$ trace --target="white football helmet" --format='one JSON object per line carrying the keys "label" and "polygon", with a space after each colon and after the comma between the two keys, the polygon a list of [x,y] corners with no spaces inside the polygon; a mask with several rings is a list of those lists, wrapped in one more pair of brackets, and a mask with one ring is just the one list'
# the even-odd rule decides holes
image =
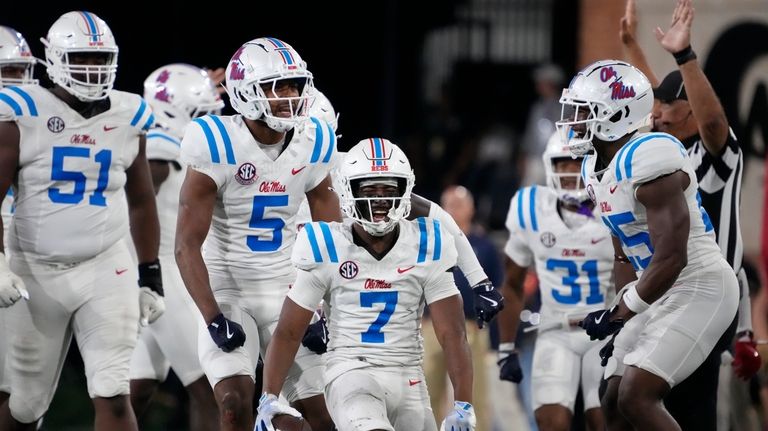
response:
{"label": "white football helmet", "polygon": [[[306,63],[291,46],[275,38],[265,37],[249,41],[239,48],[230,60],[226,70],[226,88],[229,94],[232,107],[243,116],[251,120],[263,120],[273,130],[283,132],[290,130],[307,117],[307,108],[310,103],[313,83],[312,74],[308,71]],[[274,90],[278,82],[285,80],[299,80],[299,97],[267,97],[262,86],[271,85]],[[291,113],[287,117],[274,115],[269,102],[286,102]]]}
{"label": "white football helmet", "polygon": [[[41,38],[45,51],[47,71],[51,80],[82,101],[92,101],[106,99],[113,87],[116,76],[118,49],[113,34],[105,22],[93,13],[82,11],[74,11],[63,14],[51,27],[46,38]],[[89,65],[73,64],[70,57],[74,54],[102,54],[107,57],[104,65]]]}
{"label": "white football helmet", "polygon": [[[37,84],[37,80],[33,79],[34,67],[37,60],[33,56],[29,47],[26,41],[22,35],[11,27],[4,26],[0,26],[0,88],[10,86],[32,84]],[[21,77],[12,76],[3,73],[3,69],[7,67],[16,67],[23,71]]]}
{"label": "white football helmet", "polygon": [[208,114],[219,114],[223,108],[224,104],[214,84],[205,70],[188,64],[170,64],[157,69],[148,76],[144,83],[144,97],[149,104],[156,118],[156,124],[166,129],[178,137],[183,136],[185,128],[193,118]]}
{"label": "white football helmet", "polygon": [[319,90],[315,87],[311,88],[310,103],[308,111],[309,116],[318,118],[330,124],[335,132],[338,126],[338,115],[328,98]]}
{"label": "white football helmet", "polygon": [[[415,183],[415,178],[408,159],[402,150],[387,139],[379,138],[363,139],[348,152],[337,171],[332,175],[334,191],[338,194],[342,211],[348,217],[356,221],[371,235],[382,236],[392,231],[399,222],[410,214],[411,206],[411,192]],[[374,184],[395,181],[401,194],[398,198],[366,197],[357,196],[361,183],[369,181]],[[373,222],[372,202],[391,199],[391,206],[384,220]]]}
{"label": "white football helmet", "polygon": [[593,138],[609,142],[615,141],[628,134],[636,131],[646,123],[653,107],[653,94],[650,82],[642,72],[626,62],[615,60],[602,60],[589,65],[574,77],[568,88],[564,89],[560,101],[562,108],[561,120],[557,122],[558,129],[573,154],[583,156],[591,149]]}
{"label": "white football helmet", "polygon": [[[560,200],[570,204],[579,205],[589,199],[583,180],[579,171],[575,173],[558,172],[555,167],[556,162],[565,159],[582,161],[584,156],[578,156],[574,157],[569,147],[562,139],[560,133],[555,132],[549,139],[545,151],[542,156],[546,175],[547,185],[555,190]],[[570,179],[572,184],[575,184],[575,188],[564,188],[562,179]]]}

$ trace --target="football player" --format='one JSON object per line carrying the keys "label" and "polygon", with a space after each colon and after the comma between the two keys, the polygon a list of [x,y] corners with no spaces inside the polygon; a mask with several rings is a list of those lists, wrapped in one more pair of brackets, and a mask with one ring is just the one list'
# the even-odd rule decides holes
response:
{"label": "football player", "polygon": [[145,412],[159,383],[165,380],[171,367],[188,392],[190,399],[190,430],[215,430],[218,426],[217,409],[210,386],[205,378],[197,356],[197,342],[199,313],[184,286],[173,255],[179,193],[187,169],[180,161],[180,145],[186,126],[194,119],[210,113],[218,114],[224,106],[217,89],[204,70],[187,64],[170,64],[159,68],[150,74],[144,83],[144,97],[157,119],[147,135],[146,151],[155,190],[161,231],[159,256],[164,263],[162,276],[167,308],[166,312],[154,324],[142,329],[131,363],[131,401],[138,418]]}
{"label": "football player", "polygon": [[[33,77],[36,60],[33,56],[26,41],[22,35],[12,28],[5,26],[0,26],[0,89],[11,86],[38,84]],[[4,370],[7,337],[1,337],[0,342],[0,406],[8,397],[10,388],[7,374]],[[8,189],[8,192],[2,202],[0,209],[2,215],[3,231],[3,238],[7,241],[8,228],[12,218],[13,204],[12,189]],[[4,311],[0,309],[0,328],[4,328]]]}
{"label": "football player", "polygon": [[326,355],[326,398],[330,412],[339,430],[436,430],[422,368],[421,316],[425,305],[429,305],[438,339],[445,350],[448,371],[454,387],[454,409],[442,423],[445,430],[474,430],[475,420],[471,399],[472,389],[472,367],[460,297],[451,273],[457,258],[453,240],[438,220],[427,218],[407,221],[414,178],[408,159],[400,149],[386,139],[373,138],[362,141],[350,150],[334,178],[334,186],[347,219],[344,223],[309,223],[301,231],[292,255],[292,261],[299,271],[296,281],[283,305],[279,323],[265,357],[264,388],[255,429],[274,430],[272,419],[279,423],[281,414],[298,417],[300,413],[280,402],[277,398],[316,305],[324,298],[331,340]]}
{"label": "football player", "polygon": [[[20,299],[24,284],[29,291],[29,301],[20,301],[7,312],[6,324],[10,340],[8,358],[11,383],[11,398],[0,410],[0,429],[33,429],[51,402],[72,336],[76,338],[84,362],[89,394],[94,403],[96,430],[136,430],[136,421],[129,402],[129,362],[137,339],[139,319],[145,324],[153,322],[164,310],[161,275],[158,258],[159,228],[152,185],[145,153],[145,132],[153,122],[151,110],[140,96],[111,89],[116,75],[118,48],[107,24],[94,14],[82,11],[65,13],[52,25],[44,42],[48,74],[55,85],[51,90],[34,85],[8,88],[0,91],[0,193],[4,194],[14,180],[15,212],[8,240],[11,255],[9,267],[0,267],[1,292],[17,289],[10,302]],[[139,263],[137,272],[127,244],[122,240],[130,226]]]}
{"label": "football player", "polygon": [[592,64],[577,74],[561,97],[564,108],[559,130],[574,132],[567,143],[575,155],[584,155],[593,147],[595,155],[585,155],[582,174],[590,194],[595,199],[602,219],[612,232],[617,263],[614,272],[617,287],[622,287],[612,307],[591,313],[580,323],[591,338],[603,339],[613,335],[604,352],[606,357],[614,349],[604,372],[608,380],[603,405],[609,429],[672,430],[681,428],[663,407],[662,400],[672,387],[687,377],[703,362],[734,318],[739,301],[736,276],[717,245],[713,229],[706,211],[701,207],[696,176],[684,147],[677,139],[665,133],[643,133],[638,130],[647,125],[654,100],[649,80],[638,69],[622,61],[604,60]]}
{"label": "football player", "polygon": [[[188,167],[181,189],[176,239],[176,257],[185,285],[203,316],[198,342],[200,360],[218,403],[222,429],[251,431],[253,423],[254,372],[260,352],[265,352],[278,319],[281,304],[296,276],[289,254],[296,239],[295,215],[302,200],[307,198],[313,219],[330,221],[341,220],[338,198],[330,189],[329,171],[334,162],[336,140],[332,125],[306,115],[312,76],[303,60],[291,46],[276,38],[258,38],[244,44],[231,58],[226,71],[226,84],[232,106],[240,115],[228,116],[210,115],[194,119],[182,140],[181,159]],[[314,431],[333,429],[323,398],[322,358],[303,348],[291,368],[284,396],[304,414]],[[205,239],[204,257],[200,251]]]}
{"label": "football player", "polygon": [[531,381],[535,417],[540,430],[569,430],[576,399],[580,385],[584,402],[585,416],[591,430],[600,430],[604,428],[598,393],[602,372],[598,353],[604,343],[592,340],[574,325],[590,312],[605,308],[605,293],[612,285],[613,253],[609,231],[594,214],[595,210],[581,179],[580,173],[582,157],[573,158],[569,149],[556,133],[552,136],[543,155],[547,185],[521,188],[511,200],[506,226],[510,233],[505,249],[507,255],[504,294],[509,308],[500,313],[500,379],[518,382],[523,378],[513,343],[522,306],[523,284],[528,267],[535,264],[542,300],[540,325],[534,351]]}

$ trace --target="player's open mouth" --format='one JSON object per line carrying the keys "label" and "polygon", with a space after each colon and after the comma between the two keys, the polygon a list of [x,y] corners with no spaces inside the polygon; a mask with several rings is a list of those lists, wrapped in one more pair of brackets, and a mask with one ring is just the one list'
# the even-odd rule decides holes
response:
{"label": "player's open mouth", "polygon": [[374,210],[373,213],[373,222],[377,223],[378,222],[383,221],[387,221],[388,217],[387,218],[388,212],[389,211],[383,210]]}

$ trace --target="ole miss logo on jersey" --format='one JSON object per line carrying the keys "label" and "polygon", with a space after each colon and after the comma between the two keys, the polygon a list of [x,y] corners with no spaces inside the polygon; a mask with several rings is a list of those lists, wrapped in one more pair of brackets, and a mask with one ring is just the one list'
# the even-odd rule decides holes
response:
{"label": "ole miss logo on jersey", "polygon": [[242,185],[248,185],[252,184],[257,180],[256,169],[254,165],[250,163],[246,162],[239,167],[235,176],[236,181]]}

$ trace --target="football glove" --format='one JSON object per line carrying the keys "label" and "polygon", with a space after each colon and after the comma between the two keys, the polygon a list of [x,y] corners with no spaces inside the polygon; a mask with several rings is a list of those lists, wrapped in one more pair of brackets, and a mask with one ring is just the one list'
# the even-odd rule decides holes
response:
{"label": "football glove", "polygon": [[760,368],[762,363],[760,355],[757,349],[757,344],[753,339],[751,331],[745,331],[736,341],[734,344],[733,360],[732,364],[734,372],[740,379],[749,380],[754,376]]}
{"label": "football glove", "polygon": [[257,410],[257,416],[254,431],[275,431],[272,421],[276,415],[289,415],[298,418],[302,417],[300,413],[295,409],[281,402],[277,396],[272,394],[263,393],[259,400],[259,406]]}
{"label": "football glove", "polygon": [[29,300],[29,294],[25,287],[23,280],[11,271],[8,265],[4,254],[0,252],[0,308],[10,307],[12,305],[22,298]]}
{"label": "football glove", "polygon": [[327,322],[325,316],[320,315],[319,320],[309,325],[302,340],[302,344],[314,353],[321,355],[327,352],[327,345],[329,338],[329,334],[327,326]]}
{"label": "football glove", "polygon": [[513,348],[506,350],[499,350],[497,364],[500,366],[499,379],[509,381],[515,383],[519,383],[523,378],[523,373],[519,361],[517,352]]}
{"label": "football glove", "polygon": [[220,349],[228,353],[243,345],[246,339],[246,335],[241,325],[224,317],[220,312],[208,326],[208,330],[212,339]]}
{"label": "football glove", "polygon": [[441,428],[442,431],[475,431],[476,419],[473,407],[470,403],[459,401],[454,401],[454,407],[452,412],[448,414],[442,423]]}
{"label": "football glove", "polygon": [[142,263],[138,265],[138,271],[139,275],[138,284],[140,288],[139,302],[140,308],[140,322],[142,326],[146,326],[159,318],[165,310],[161,271],[159,260],[147,263]]}
{"label": "football glove", "polygon": [[605,309],[592,312],[588,314],[583,320],[579,322],[579,326],[583,328],[590,337],[591,341],[597,339],[602,340],[611,335],[618,332],[622,328],[624,323],[623,319],[610,320],[610,316],[616,311],[617,306],[615,306],[610,309]]}
{"label": "football glove", "polygon": [[504,308],[504,298],[488,279],[479,283],[472,288],[474,295],[474,305],[478,327],[482,329],[485,323],[490,321],[494,318],[496,314]]}

